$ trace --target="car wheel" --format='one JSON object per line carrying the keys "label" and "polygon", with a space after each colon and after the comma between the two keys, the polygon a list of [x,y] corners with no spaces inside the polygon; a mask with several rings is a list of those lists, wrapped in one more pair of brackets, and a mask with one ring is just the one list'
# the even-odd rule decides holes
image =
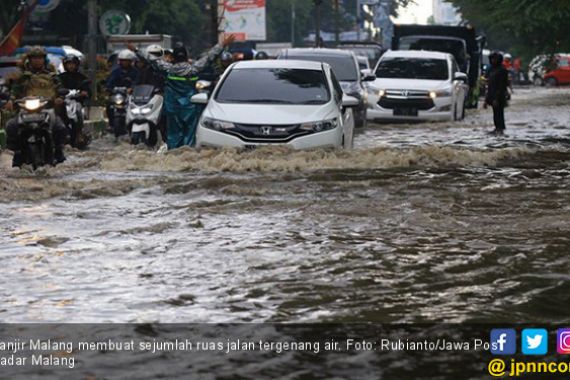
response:
{"label": "car wheel", "polygon": [[547,87],[557,87],[558,85],[558,80],[557,82],[556,78],[550,77],[551,78],[547,78],[545,83]]}
{"label": "car wheel", "polygon": [[543,86],[544,84],[544,82],[540,76],[536,75],[535,75],[533,79],[533,82],[534,86]]}

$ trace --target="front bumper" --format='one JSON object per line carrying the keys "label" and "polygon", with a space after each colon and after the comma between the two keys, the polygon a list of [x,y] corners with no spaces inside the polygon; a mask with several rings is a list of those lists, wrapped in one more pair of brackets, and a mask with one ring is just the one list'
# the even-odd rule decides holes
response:
{"label": "front bumper", "polygon": [[[376,97],[377,101],[368,110],[367,115],[368,121],[444,121],[453,120],[453,97],[444,97],[433,99],[433,104],[426,109],[418,109],[418,113],[417,116],[402,116],[394,114],[394,109],[400,107],[396,104],[390,104],[389,107],[390,108],[380,105],[387,102],[381,102],[379,97]],[[410,107],[403,102],[401,108],[405,108]],[[412,105],[412,108],[419,108]]]}
{"label": "front bumper", "polygon": [[200,125],[196,134],[196,142],[198,147],[232,147],[243,148],[265,146],[275,146],[273,145],[287,146],[293,149],[297,150],[319,148],[333,148],[342,146],[342,130],[339,125],[333,130],[320,132],[309,135],[297,137],[290,141],[284,143],[270,142],[255,142],[245,141],[236,136],[210,129]]}

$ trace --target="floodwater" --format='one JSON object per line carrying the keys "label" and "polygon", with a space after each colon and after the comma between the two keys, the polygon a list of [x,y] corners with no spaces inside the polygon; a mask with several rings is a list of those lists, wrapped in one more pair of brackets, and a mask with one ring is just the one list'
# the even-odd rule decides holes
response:
{"label": "floodwater", "polygon": [[373,125],[357,134],[354,151],[322,151],[294,152],[280,148],[243,152],[184,149],[161,155],[102,137],[86,152],[69,151],[66,164],[34,172],[9,169],[10,156],[4,152],[0,159],[0,320],[7,322],[347,322],[570,322],[570,109],[570,89],[517,89],[507,113],[508,136],[495,137],[485,134],[491,130],[491,111],[475,110],[461,123],[440,123]]}

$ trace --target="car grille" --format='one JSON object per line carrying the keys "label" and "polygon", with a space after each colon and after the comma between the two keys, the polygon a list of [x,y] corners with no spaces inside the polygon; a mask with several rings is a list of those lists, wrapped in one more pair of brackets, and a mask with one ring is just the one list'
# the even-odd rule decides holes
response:
{"label": "car grille", "polygon": [[435,104],[429,95],[429,91],[413,90],[386,90],[385,94],[378,102],[379,106],[386,109],[407,108],[415,108],[419,110],[428,110],[434,108]]}
{"label": "car grille", "polygon": [[235,124],[235,128],[229,130],[225,130],[226,133],[234,135],[238,137],[242,140],[248,142],[277,143],[282,143],[290,141],[294,138],[310,134],[310,131],[301,130],[299,124],[291,125],[261,125],[239,124]]}

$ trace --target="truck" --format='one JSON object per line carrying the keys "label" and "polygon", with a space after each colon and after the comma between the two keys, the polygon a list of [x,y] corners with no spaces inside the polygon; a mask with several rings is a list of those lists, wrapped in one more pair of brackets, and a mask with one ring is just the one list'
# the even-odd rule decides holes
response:
{"label": "truck", "polygon": [[468,108],[476,108],[478,103],[479,93],[479,80],[481,73],[482,52],[486,42],[485,38],[481,36],[477,36],[475,29],[471,26],[416,25],[394,25],[394,36],[392,40],[392,50],[423,50],[445,52],[453,55],[461,71],[468,75],[469,92],[466,99]]}

